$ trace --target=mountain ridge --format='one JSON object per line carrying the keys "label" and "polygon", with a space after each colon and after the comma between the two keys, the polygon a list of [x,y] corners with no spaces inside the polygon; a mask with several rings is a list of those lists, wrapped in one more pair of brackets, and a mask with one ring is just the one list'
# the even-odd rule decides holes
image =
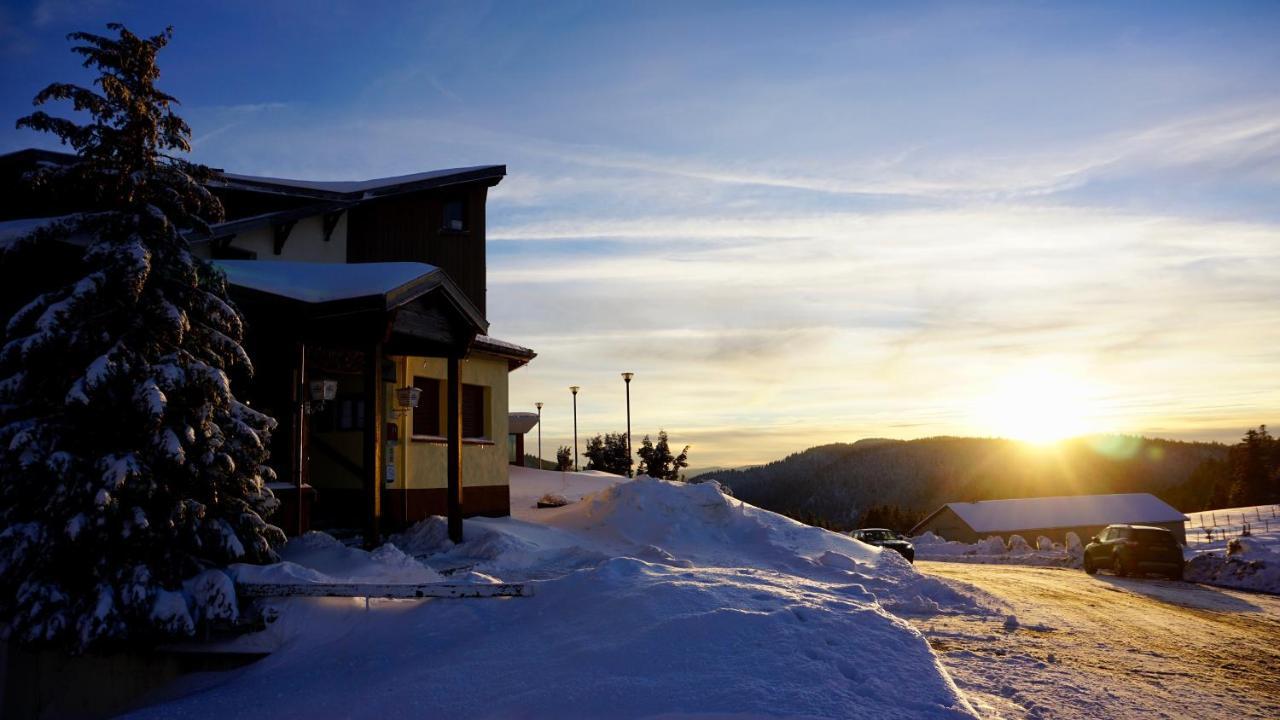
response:
{"label": "mountain ridge", "polygon": [[850,443],[829,443],[798,452],[773,462],[744,469],[709,471],[698,479],[714,479],[731,488],[736,497],[761,507],[838,529],[854,527],[872,508],[891,507],[911,516],[921,516],[948,502],[1024,497],[1147,491],[1170,500],[1204,461],[1224,461],[1229,447],[1219,443],[1182,441],[1127,435],[1092,435],[1041,447],[1009,439],[942,436],[909,440],[870,438]]}

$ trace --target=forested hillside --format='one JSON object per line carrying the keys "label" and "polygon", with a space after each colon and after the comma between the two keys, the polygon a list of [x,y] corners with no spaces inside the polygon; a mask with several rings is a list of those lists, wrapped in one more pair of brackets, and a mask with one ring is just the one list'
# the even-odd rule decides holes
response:
{"label": "forested hillside", "polygon": [[905,518],[921,517],[945,502],[1056,495],[1129,492],[1151,492],[1183,505],[1187,502],[1182,489],[1204,462],[1223,464],[1229,448],[1221,444],[1148,439],[1130,436],[1099,436],[1068,441],[1051,446],[1037,446],[1006,439],[942,437],[905,441],[879,439],[815,447],[769,464],[742,470],[714,471],[698,479],[715,479],[728,486],[742,500],[805,521],[837,529],[853,528],[867,515],[884,517],[890,508]]}

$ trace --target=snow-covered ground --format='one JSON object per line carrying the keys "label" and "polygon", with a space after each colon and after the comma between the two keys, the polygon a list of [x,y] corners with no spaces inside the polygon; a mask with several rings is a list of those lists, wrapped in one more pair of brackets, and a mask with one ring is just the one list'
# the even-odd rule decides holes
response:
{"label": "snow-covered ground", "polygon": [[[518,469],[512,473],[513,518],[467,520],[463,544],[450,543],[441,518],[422,522],[374,553],[343,547],[317,534],[290,544],[284,564],[261,569],[239,568],[240,578],[370,578],[380,582],[441,576],[452,582],[525,582],[534,590],[530,598],[395,601],[297,598],[271,601],[280,618],[253,642],[274,644],[273,654],[239,672],[190,677],[133,714],[141,718],[198,717],[750,717],[913,718],[974,717],[972,710],[920,633],[898,615],[985,614],[984,607],[935,578],[921,575],[898,555],[755,508],[724,495],[714,483],[695,485]],[[564,507],[537,511],[531,505],[547,491],[582,500]]]}
{"label": "snow-covered ground", "polygon": [[[1275,593],[1280,593],[1280,505],[1222,509],[1189,514],[1186,579],[1194,581],[1229,587]],[[1239,544],[1229,547],[1234,540]],[[1247,527],[1249,535],[1243,535]]]}
{"label": "snow-covered ground", "polygon": [[1198,552],[1224,549],[1231,538],[1240,537],[1247,526],[1256,545],[1280,552],[1280,504],[1248,507],[1221,509],[1187,514],[1188,520],[1186,525],[1189,550]]}
{"label": "snow-covered ground", "polygon": [[1034,546],[1018,534],[1011,536],[1008,543],[998,536],[992,536],[978,542],[970,544],[946,540],[931,532],[911,538],[918,559],[985,564],[1010,564],[1067,567],[1081,567],[1084,551],[1079,538],[1073,533],[1068,534],[1066,545],[1054,543],[1047,537],[1037,537]]}
{"label": "snow-covered ground", "polygon": [[1106,573],[1090,576],[1077,569],[983,565],[921,561],[921,571],[943,577],[957,590],[998,612],[989,615],[941,614],[915,619],[982,717],[1014,719],[1024,718],[1196,718],[1279,718],[1280,706],[1280,598],[1154,578],[1119,578]]}
{"label": "snow-covered ground", "polygon": [[[1189,581],[1247,590],[1280,594],[1280,504],[1209,511],[1188,514],[1185,579]],[[931,532],[912,538],[918,559],[970,563],[1070,567],[1081,567],[1082,553],[1078,539],[1069,538],[1066,546],[1053,544],[1045,538],[1038,538],[1034,546],[1018,536],[1011,537],[1008,546],[996,535],[972,544],[947,541]],[[1227,547],[1234,539],[1240,544],[1233,552]],[[1250,535],[1241,536],[1247,527]]]}

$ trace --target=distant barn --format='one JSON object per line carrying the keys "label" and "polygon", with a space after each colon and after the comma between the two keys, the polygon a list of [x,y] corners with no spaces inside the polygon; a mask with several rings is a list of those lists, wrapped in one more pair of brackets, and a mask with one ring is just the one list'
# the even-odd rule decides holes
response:
{"label": "distant barn", "polygon": [[1042,535],[1063,543],[1067,532],[1074,532],[1085,542],[1109,524],[1142,524],[1166,528],[1173,532],[1180,543],[1186,544],[1184,523],[1187,519],[1183,514],[1151,494],[1133,493],[1126,494],[1065,496],[949,503],[940,508],[914,527],[909,534],[916,536],[928,531],[949,540],[971,543],[992,535],[1005,537],[1018,533],[1033,544],[1037,537]]}

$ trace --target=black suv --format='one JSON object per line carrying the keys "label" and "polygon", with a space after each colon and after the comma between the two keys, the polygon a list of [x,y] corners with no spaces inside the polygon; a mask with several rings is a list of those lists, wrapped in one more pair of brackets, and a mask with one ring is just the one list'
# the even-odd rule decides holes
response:
{"label": "black suv", "polygon": [[914,546],[904,538],[891,530],[879,528],[858,529],[850,534],[853,538],[874,546],[889,548],[898,552],[910,562],[914,564]]}
{"label": "black suv", "polygon": [[1099,569],[1111,569],[1117,576],[1138,575],[1150,572],[1163,574],[1174,580],[1182,580],[1184,562],[1182,550],[1172,532],[1163,528],[1139,525],[1109,525],[1098,535],[1093,537],[1084,549],[1083,566],[1086,573],[1093,574]]}

